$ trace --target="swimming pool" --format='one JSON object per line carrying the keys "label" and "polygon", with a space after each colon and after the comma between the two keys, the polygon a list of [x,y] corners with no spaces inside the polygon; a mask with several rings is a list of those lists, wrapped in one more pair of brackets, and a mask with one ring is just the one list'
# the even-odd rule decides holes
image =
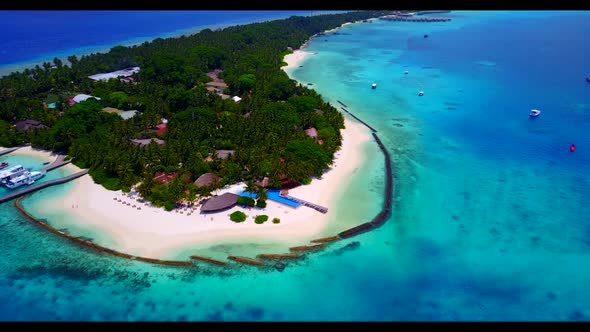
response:
{"label": "swimming pool", "polygon": [[[280,196],[280,191],[278,190],[269,190],[267,191],[268,199],[296,208],[302,204],[298,202],[287,198],[285,198]],[[243,196],[250,197],[255,199],[256,195],[252,193],[242,191],[238,195]]]}

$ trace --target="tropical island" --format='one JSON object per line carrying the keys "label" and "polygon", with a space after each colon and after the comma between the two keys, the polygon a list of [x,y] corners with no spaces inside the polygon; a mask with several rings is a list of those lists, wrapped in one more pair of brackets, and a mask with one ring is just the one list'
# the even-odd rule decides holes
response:
{"label": "tropical island", "polygon": [[[339,151],[344,156],[343,144],[361,145],[372,137],[360,124],[346,123],[342,114],[313,90],[290,79],[281,67],[294,64],[283,61],[311,37],[352,22],[358,22],[388,14],[383,11],[364,11],[339,14],[299,17],[212,30],[206,29],[194,35],[155,40],[131,47],[115,46],[107,53],[98,53],[80,57],[70,56],[67,64],[56,58],[52,62],[0,78],[0,146],[12,147],[30,143],[29,152],[66,154],[78,168],[88,169],[93,182],[86,176],[79,179],[79,188],[63,200],[63,207],[77,208],[81,198],[89,203],[78,214],[89,219],[104,211],[103,218],[127,216],[134,209],[136,227],[146,229],[144,236],[127,245],[125,235],[118,238],[118,246],[132,252],[139,242],[158,241],[160,226],[151,227],[144,206],[158,207],[177,213],[163,216],[179,218],[191,214],[198,203],[201,213],[225,211],[237,205],[265,209],[270,195],[278,199],[289,199],[289,191],[317,199],[313,203],[294,198],[290,200],[312,208],[298,214],[298,219],[308,220],[326,212],[320,204],[324,190],[304,188],[313,181],[327,181],[324,187],[334,185],[356,165],[348,159],[340,174],[324,174],[335,166]],[[251,216],[259,227],[277,227],[277,240],[295,243],[318,232],[324,225],[300,222],[300,237],[295,236],[282,216],[263,211]],[[243,234],[256,236],[258,229],[244,226],[245,212],[231,211],[230,215],[200,215],[203,220],[233,220],[216,233],[208,226],[197,231],[213,231],[209,239],[227,240],[232,235],[223,231],[229,227],[243,228]],[[178,243],[178,238],[151,251],[137,251],[153,257],[166,256],[164,249]],[[198,242],[180,227],[175,230],[184,234],[184,242],[193,244]],[[105,202],[107,191],[116,193]],[[113,232],[125,233],[124,226]],[[101,191],[90,188],[102,185]],[[241,189],[245,195],[235,195]]]}

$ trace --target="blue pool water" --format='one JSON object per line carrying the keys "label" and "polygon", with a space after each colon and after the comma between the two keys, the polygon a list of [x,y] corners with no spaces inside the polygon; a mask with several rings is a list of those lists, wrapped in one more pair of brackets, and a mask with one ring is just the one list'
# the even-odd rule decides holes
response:
{"label": "blue pool water", "polygon": [[[267,191],[268,195],[268,199],[271,200],[296,208],[300,206],[302,204],[298,202],[284,197],[280,197],[280,191],[276,190],[269,190]],[[252,193],[242,191],[239,195],[254,198],[256,198],[256,195]]]}

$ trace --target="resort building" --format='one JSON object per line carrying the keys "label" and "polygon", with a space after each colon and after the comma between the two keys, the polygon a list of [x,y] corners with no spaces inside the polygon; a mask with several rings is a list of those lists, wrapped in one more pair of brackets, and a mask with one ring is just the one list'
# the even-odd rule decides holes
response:
{"label": "resort building", "polygon": [[107,73],[101,73],[89,76],[87,77],[89,78],[96,81],[103,80],[103,81],[107,81],[112,78],[116,79],[120,77],[127,78],[140,71],[140,67],[130,67],[132,68],[127,68],[125,69]]}
{"label": "resort building", "polygon": [[131,141],[136,144],[140,147],[143,147],[149,144],[153,141],[157,143],[159,145],[164,145],[165,143],[165,141],[157,138],[153,138],[149,139],[132,139]]}
{"label": "resort building", "polygon": [[23,120],[25,121],[20,121],[15,123],[15,126],[17,130],[25,130],[38,129],[49,128],[43,124],[39,121],[35,120]]}
{"label": "resort building", "polygon": [[224,211],[233,207],[237,204],[237,202],[239,195],[231,193],[225,193],[219,196],[214,196],[206,200],[203,204],[200,209],[201,213],[207,213]]}
{"label": "resort building", "polygon": [[228,89],[228,85],[226,83],[222,82],[208,82],[204,85],[206,85],[206,87],[209,92],[222,94],[227,87]]}
{"label": "resort building", "polygon": [[90,98],[94,98],[98,100],[101,100],[101,98],[85,94],[79,94],[70,99],[75,103],[79,103],[84,101]]}
{"label": "resort building", "polygon": [[161,172],[156,172],[154,176],[154,179],[157,183],[162,184],[167,184],[178,175],[177,174],[176,172],[168,174],[169,173]]}
{"label": "resort building", "polygon": [[313,138],[317,141],[315,142],[321,145],[323,144],[323,141],[318,139],[318,132],[316,128],[312,127],[305,130],[305,132],[309,138]]}
{"label": "resort building", "polygon": [[200,176],[194,183],[197,187],[203,187],[210,186],[214,185],[219,182],[222,178],[213,173],[205,173]]}

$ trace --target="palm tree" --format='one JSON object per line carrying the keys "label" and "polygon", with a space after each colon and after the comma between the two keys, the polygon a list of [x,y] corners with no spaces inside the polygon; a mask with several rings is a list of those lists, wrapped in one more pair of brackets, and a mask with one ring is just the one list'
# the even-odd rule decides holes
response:
{"label": "palm tree", "polygon": [[259,186],[258,189],[258,194],[257,199],[260,200],[266,201],[268,198],[268,194],[267,189],[261,186]]}
{"label": "palm tree", "polygon": [[258,192],[256,184],[255,184],[250,180],[248,180],[244,189],[244,190],[246,193],[250,193],[254,194]]}

